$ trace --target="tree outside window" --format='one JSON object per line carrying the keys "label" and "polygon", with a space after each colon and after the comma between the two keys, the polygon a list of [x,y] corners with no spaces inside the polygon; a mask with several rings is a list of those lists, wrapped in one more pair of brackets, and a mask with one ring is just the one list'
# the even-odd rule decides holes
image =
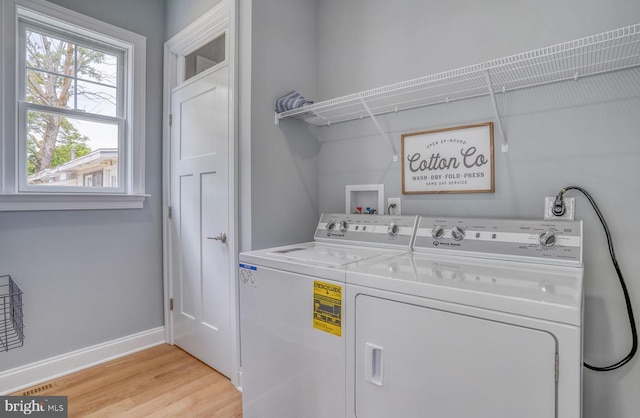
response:
{"label": "tree outside window", "polygon": [[116,53],[105,52],[101,48],[89,46],[27,27],[25,31],[25,101],[30,104],[27,113],[26,167],[28,184],[41,184],[71,186],[96,186],[95,182],[88,184],[83,180],[85,173],[95,172],[102,167],[108,168],[111,176],[118,161],[117,154],[101,152],[118,148],[118,126],[108,119],[118,117],[122,107],[118,103],[120,56]]}

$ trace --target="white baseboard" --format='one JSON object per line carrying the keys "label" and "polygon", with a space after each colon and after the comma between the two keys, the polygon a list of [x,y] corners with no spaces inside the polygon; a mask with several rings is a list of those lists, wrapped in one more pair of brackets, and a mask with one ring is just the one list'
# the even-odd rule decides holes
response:
{"label": "white baseboard", "polygon": [[165,343],[165,333],[164,326],[149,330],[54,357],[9,370],[0,373],[0,395],[4,395],[18,391],[89,367],[94,366],[125,355],[151,347]]}

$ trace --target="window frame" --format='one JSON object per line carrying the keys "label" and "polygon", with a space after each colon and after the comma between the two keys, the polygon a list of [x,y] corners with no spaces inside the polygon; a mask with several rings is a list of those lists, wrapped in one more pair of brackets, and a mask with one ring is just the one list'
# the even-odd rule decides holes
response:
{"label": "window frame", "polygon": [[[0,165],[0,210],[126,209],[143,207],[145,198],[144,163],[146,80],[146,38],[142,36],[101,21],[41,0],[3,0],[0,6],[0,65]],[[120,134],[119,143],[122,159],[118,161],[121,178],[116,188],[57,186],[26,186],[26,115],[29,110],[43,111],[42,106],[24,101],[24,52],[20,48],[24,25],[31,27],[35,30],[51,28],[51,33],[60,33],[73,42],[98,46],[103,45],[123,52],[122,86],[126,93],[123,97],[118,121]],[[89,119],[79,111],[68,109],[56,109],[55,113],[74,118]],[[106,117],[113,123],[118,118]],[[4,63],[17,63],[8,67]]]}

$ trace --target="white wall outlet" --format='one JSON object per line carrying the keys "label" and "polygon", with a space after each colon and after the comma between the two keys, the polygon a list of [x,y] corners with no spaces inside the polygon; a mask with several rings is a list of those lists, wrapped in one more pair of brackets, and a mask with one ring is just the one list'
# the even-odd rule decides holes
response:
{"label": "white wall outlet", "polygon": [[401,215],[401,198],[388,198],[387,211],[388,214],[393,215]]}
{"label": "white wall outlet", "polygon": [[544,219],[546,220],[557,219],[574,220],[575,210],[575,197],[568,198],[564,197],[563,200],[565,208],[565,212],[562,216],[557,216],[553,214],[553,207],[556,197],[545,197],[545,204]]}

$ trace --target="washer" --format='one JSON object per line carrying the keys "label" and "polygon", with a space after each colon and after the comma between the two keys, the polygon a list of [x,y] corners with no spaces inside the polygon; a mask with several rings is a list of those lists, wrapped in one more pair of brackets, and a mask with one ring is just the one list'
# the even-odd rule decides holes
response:
{"label": "washer", "polygon": [[347,369],[347,417],[514,418],[579,418],[581,414],[583,285],[582,248],[582,223],[578,221],[535,221],[420,217],[413,253],[386,257],[357,267],[347,272],[346,301]]}
{"label": "washer", "polygon": [[344,287],[347,267],[378,257],[402,254],[410,251],[418,216],[401,216],[322,214],[312,242],[241,253],[239,258],[240,316],[243,416],[247,418],[256,417],[345,417],[345,338],[343,325],[345,304]]}

